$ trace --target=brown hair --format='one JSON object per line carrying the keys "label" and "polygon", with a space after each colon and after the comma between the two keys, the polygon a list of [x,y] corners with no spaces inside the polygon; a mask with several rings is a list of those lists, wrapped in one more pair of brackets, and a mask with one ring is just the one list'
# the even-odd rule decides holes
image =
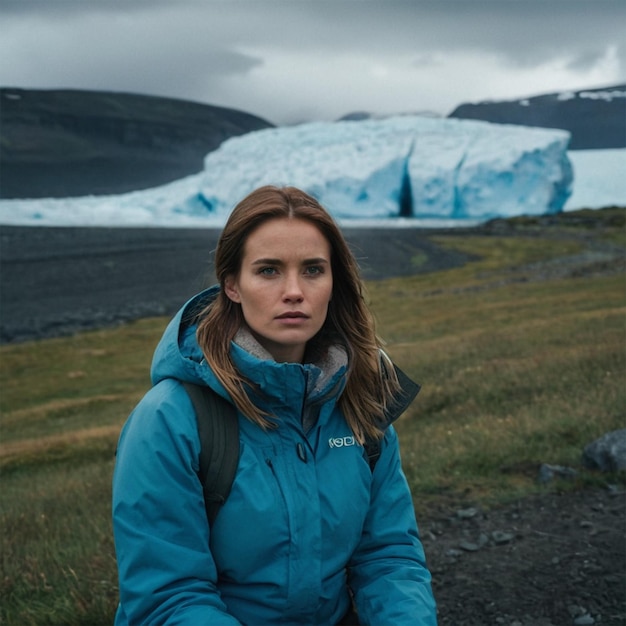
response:
{"label": "brown hair", "polygon": [[330,244],[333,290],[326,321],[317,339],[341,343],[347,350],[349,362],[346,385],[339,401],[344,416],[357,439],[362,442],[368,437],[381,436],[380,421],[387,406],[392,400],[399,387],[393,368],[382,362],[381,340],[376,335],[374,320],[364,300],[363,288],[357,263],[340,230],[330,215],[313,197],[294,187],[264,186],[252,192],[234,208],[219,239],[215,256],[215,272],[221,288],[216,299],[200,314],[197,332],[198,341],[208,363],[241,412],[263,428],[272,425],[265,414],[253,404],[246,393],[244,383],[249,384],[236,369],[230,357],[230,343],[244,322],[240,305],[230,300],[225,293],[225,279],[239,274],[246,240],[254,230],[266,221],[275,218],[294,218],[306,220],[317,227]]}

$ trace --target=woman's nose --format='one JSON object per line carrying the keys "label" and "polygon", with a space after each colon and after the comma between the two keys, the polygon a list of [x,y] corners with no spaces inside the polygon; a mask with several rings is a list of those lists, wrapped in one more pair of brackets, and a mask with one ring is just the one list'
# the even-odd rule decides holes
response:
{"label": "woman's nose", "polygon": [[288,301],[301,301],[303,298],[303,294],[302,290],[298,276],[287,276],[284,291],[283,298]]}

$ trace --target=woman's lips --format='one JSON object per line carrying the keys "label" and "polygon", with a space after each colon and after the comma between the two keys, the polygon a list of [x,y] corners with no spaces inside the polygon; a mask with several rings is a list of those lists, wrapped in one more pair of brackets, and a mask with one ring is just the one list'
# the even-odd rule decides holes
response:
{"label": "woman's lips", "polygon": [[297,324],[302,323],[308,319],[308,316],[301,312],[286,312],[276,317],[276,319],[283,323],[288,324]]}

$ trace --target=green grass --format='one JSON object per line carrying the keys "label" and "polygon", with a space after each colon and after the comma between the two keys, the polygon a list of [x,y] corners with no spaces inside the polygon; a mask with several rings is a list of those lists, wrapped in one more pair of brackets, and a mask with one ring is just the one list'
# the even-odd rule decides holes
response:
{"label": "green grass", "polygon": [[[534,280],[533,262],[581,253],[590,240],[620,241],[622,224],[588,232],[588,225],[568,228],[569,238],[440,236],[438,243],[477,254],[481,259],[454,270],[368,283],[368,294],[389,352],[399,365],[424,386],[419,397],[397,424],[405,469],[413,491],[419,518],[446,502],[469,501],[487,506],[547,488],[537,485],[537,469],[542,462],[579,468],[582,446],[606,432],[624,426],[626,351],[626,283],[623,271],[610,275]],[[111,532],[110,484],[117,436],[124,419],[149,385],[148,370],[153,350],[167,319],[147,319],[122,327],[57,339],[0,347],[0,440],[2,556],[0,625],[111,624],[117,600],[116,568]],[[582,470],[581,482],[605,480]],[[586,240],[578,236],[584,227]]]}
{"label": "green grass", "polygon": [[110,480],[113,464],[112,456],[98,454],[93,457],[68,458],[66,463],[39,466],[2,476],[2,529],[3,535],[2,558],[2,624],[18,625],[37,624],[111,624],[117,597],[117,584],[115,576],[115,562],[110,520]]}

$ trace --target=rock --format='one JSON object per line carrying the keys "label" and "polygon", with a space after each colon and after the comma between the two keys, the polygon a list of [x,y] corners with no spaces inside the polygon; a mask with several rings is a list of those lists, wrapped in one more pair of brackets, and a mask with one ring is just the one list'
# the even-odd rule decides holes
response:
{"label": "rock", "polygon": [[583,451],[582,462],[585,467],[603,472],[609,472],[626,471],[626,429],[621,429],[607,433],[586,446]]}
{"label": "rock", "polygon": [[471,508],[461,509],[456,511],[456,514],[458,518],[463,519],[468,519],[472,518],[476,516],[479,510],[473,507],[469,507]]}
{"label": "rock", "polygon": [[514,538],[514,534],[497,530],[492,532],[491,536],[495,544],[499,545],[503,544],[508,543]]}
{"label": "rock", "polygon": [[464,540],[459,543],[459,547],[463,550],[469,552],[475,552],[479,550],[480,546],[476,543]]}
{"label": "rock", "polygon": [[445,554],[449,557],[456,559],[462,555],[462,552],[458,550],[452,548],[448,550],[447,550]]}
{"label": "rock", "polygon": [[538,481],[541,483],[548,483],[556,479],[561,479],[570,480],[575,478],[578,476],[578,472],[572,468],[557,465],[541,464],[539,472]]}

